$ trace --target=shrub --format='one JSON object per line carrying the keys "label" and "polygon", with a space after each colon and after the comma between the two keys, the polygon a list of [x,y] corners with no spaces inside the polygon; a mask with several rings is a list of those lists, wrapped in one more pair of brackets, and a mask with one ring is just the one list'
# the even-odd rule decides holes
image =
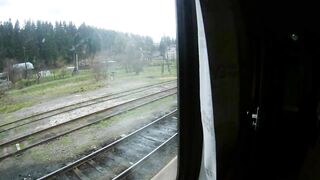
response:
{"label": "shrub", "polygon": [[19,80],[19,81],[15,83],[15,88],[20,89],[21,89],[25,87],[27,87],[33,85],[37,83],[37,80],[35,79],[23,79]]}

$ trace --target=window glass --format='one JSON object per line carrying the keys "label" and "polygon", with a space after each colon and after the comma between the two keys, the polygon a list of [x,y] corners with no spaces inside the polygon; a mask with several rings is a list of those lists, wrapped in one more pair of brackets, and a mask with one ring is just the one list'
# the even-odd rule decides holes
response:
{"label": "window glass", "polygon": [[39,178],[58,179],[91,179],[106,178],[149,179],[154,176],[167,164],[177,156],[177,64],[175,0],[93,0],[89,1],[69,0],[30,0],[26,1],[12,0],[0,0],[0,165],[1,179],[35,179]]}

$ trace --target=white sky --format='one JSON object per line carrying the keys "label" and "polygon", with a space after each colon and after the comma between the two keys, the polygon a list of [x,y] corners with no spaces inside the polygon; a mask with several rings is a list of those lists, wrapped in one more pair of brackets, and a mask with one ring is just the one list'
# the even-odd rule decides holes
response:
{"label": "white sky", "polygon": [[0,21],[8,21],[10,17],[13,23],[18,19],[21,26],[24,21],[30,19],[34,21],[39,20],[54,22],[57,21],[73,21],[78,27],[83,21],[88,25],[106,29],[110,29],[119,31],[151,36],[155,41],[159,42],[162,35],[166,35],[172,37],[176,37],[176,25],[175,0],[0,0]]}

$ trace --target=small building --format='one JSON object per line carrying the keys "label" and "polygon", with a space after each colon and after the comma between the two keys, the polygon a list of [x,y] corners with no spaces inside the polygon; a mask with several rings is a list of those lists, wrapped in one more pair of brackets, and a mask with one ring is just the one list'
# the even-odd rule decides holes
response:
{"label": "small building", "polygon": [[24,62],[26,63],[22,63],[14,64],[12,66],[12,72],[10,73],[11,75],[10,74],[10,79],[12,78],[16,80],[14,81],[28,77],[32,77],[33,72],[34,68],[33,64],[30,62]]}
{"label": "small building", "polygon": [[161,55],[160,51],[157,50],[153,52],[152,55],[152,60],[162,60],[163,58]]}
{"label": "small building", "polygon": [[166,55],[169,61],[170,60],[176,60],[177,53],[176,52],[176,46],[174,45],[170,45],[172,46],[168,47],[166,54]]}
{"label": "small building", "polygon": [[12,66],[14,70],[33,70],[34,68],[33,64],[30,62],[24,62],[26,63],[21,63],[15,64]]}

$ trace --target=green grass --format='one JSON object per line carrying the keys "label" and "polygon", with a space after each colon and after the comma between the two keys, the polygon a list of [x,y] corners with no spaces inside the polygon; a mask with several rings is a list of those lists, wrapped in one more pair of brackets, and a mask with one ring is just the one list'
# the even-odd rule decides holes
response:
{"label": "green grass", "polygon": [[31,149],[30,155],[32,159],[40,160],[42,161],[46,161],[53,157],[49,155],[49,154],[44,151],[38,151]]}
{"label": "green grass", "polygon": [[[173,95],[169,96],[151,103],[145,105],[128,111],[124,113],[122,113],[113,117],[109,118],[106,119],[93,126],[94,128],[97,127],[105,127],[110,125],[110,124],[119,120],[135,117],[138,117],[145,112],[152,112],[153,109],[157,107],[162,107],[160,106],[166,105],[171,102],[177,99],[177,97],[176,95]],[[169,107],[170,110],[173,107]]]}
{"label": "green grass", "polygon": [[84,81],[93,80],[91,72],[85,71],[80,74],[76,76],[67,77],[63,79],[60,79],[47,82],[38,84],[23,88],[24,89],[18,89],[9,91],[8,94],[14,96],[24,94],[26,93],[31,94],[35,94],[39,92],[44,91],[48,89],[56,88],[62,86],[66,84],[75,83]]}
{"label": "green grass", "polygon": [[59,142],[63,145],[67,145],[72,144],[72,139],[68,136],[64,136],[59,139],[60,141]]}
{"label": "green grass", "polygon": [[72,94],[90,91],[106,86],[106,85],[111,86],[125,85],[126,82],[131,82],[140,81],[146,83],[155,83],[167,80],[176,77],[176,67],[174,66],[171,67],[171,74],[168,73],[166,68],[164,74],[161,73],[161,66],[151,66],[147,67],[144,67],[144,71],[137,75],[133,72],[127,74],[124,69],[118,68],[116,71],[116,80],[112,81],[103,80],[97,81],[94,79],[93,74],[91,70],[86,70],[80,71],[79,75],[71,76],[67,76],[66,78],[43,82],[39,84],[35,84],[21,89],[15,89],[7,91],[4,96],[0,100],[0,113],[4,114],[16,111],[23,108],[31,106],[44,101]]}
{"label": "green grass", "polygon": [[1,107],[0,108],[0,112],[5,113],[11,112],[27,107],[32,105],[35,103],[32,101],[24,101],[26,102],[10,103],[0,103]]}

